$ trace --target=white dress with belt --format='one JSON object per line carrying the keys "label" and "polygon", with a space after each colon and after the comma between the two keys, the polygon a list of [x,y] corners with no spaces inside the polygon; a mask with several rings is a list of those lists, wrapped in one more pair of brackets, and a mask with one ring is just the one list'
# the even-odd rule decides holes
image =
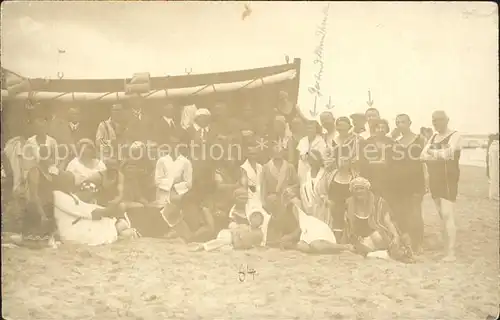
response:
{"label": "white dress with belt", "polygon": [[54,191],[54,214],[57,227],[60,237],[63,242],[70,242],[89,245],[93,246],[114,243],[117,239],[119,235],[115,226],[116,218],[108,218],[104,217],[99,220],[92,220],[92,212],[96,209],[103,208],[100,206],[86,203],[80,200],[77,196],[64,193],[60,191]]}

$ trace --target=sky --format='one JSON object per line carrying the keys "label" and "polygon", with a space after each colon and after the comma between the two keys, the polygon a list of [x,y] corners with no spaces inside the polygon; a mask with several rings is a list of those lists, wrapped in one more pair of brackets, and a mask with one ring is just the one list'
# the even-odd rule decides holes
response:
{"label": "sky", "polygon": [[[285,56],[302,59],[299,104],[305,116],[313,106],[314,98],[306,89],[314,84],[319,68],[314,51],[322,39],[316,32],[324,19],[326,2],[250,2],[252,13],[243,21],[244,2],[44,2],[2,2],[1,13],[2,66],[29,77],[56,78],[57,71],[63,71],[66,78],[124,78],[138,72],[149,72],[153,76],[184,74],[186,68],[198,73],[238,70],[285,63]],[[323,42],[323,70],[320,83],[322,96],[316,106],[320,112],[331,98],[334,116],[348,115],[354,112],[365,112],[369,89],[374,105],[393,126],[396,114],[407,113],[412,119],[415,131],[421,126],[429,126],[433,110],[444,110],[450,115],[450,126],[459,131],[470,133],[498,132],[498,9],[494,2],[333,2],[329,5]],[[58,54],[58,49],[66,50],[64,54]]]}

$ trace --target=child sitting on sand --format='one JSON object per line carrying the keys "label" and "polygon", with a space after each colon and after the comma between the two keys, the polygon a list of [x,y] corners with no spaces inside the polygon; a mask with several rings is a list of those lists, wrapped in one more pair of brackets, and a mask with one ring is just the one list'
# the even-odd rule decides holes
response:
{"label": "child sitting on sand", "polygon": [[212,251],[220,248],[227,247],[238,250],[243,250],[255,247],[260,246],[264,235],[261,229],[264,219],[264,215],[259,211],[253,211],[249,217],[249,225],[240,224],[236,225],[236,224],[230,226],[229,229],[224,229],[219,232],[216,239],[214,239],[202,244],[197,244],[192,251]]}

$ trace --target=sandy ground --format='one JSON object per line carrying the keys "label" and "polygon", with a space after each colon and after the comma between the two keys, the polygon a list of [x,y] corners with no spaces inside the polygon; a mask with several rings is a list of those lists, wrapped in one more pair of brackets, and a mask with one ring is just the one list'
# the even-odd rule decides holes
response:
{"label": "sandy ground", "polygon": [[[499,238],[499,204],[486,199],[487,183],[483,168],[463,167],[458,204],[458,260],[454,263],[439,262],[438,240],[439,220],[430,200],[426,197],[424,206],[426,226],[427,250],[419,263],[410,266],[391,261],[364,259],[347,253],[335,256],[309,256],[299,253],[266,249],[244,252],[188,253],[185,246],[160,240],[143,239],[102,247],[89,248],[64,245],[59,248],[36,251],[19,248],[12,249],[2,248],[2,283],[3,315],[15,319],[246,319],[370,319],[485,319],[488,315],[498,313],[499,295],[498,248]],[[238,280],[240,266],[256,269],[254,277],[248,273],[243,283]]]}

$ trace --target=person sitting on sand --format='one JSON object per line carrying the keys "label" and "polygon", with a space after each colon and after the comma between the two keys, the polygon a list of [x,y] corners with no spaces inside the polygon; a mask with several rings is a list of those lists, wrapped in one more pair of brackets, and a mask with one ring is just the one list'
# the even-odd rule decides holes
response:
{"label": "person sitting on sand", "polygon": [[66,168],[66,171],[72,172],[75,177],[75,182],[77,186],[80,186],[82,182],[91,178],[96,175],[103,175],[106,170],[106,166],[102,161],[98,159],[94,142],[89,139],[81,139],[77,144],[77,156],[71,160]]}
{"label": "person sitting on sand", "polygon": [[286,193],[280,199],[276,195],[272,195],[267,198],[265,208],[271,215],[267,229],[266,246],[271,247],[276,247],[284,250],[295,249],[301,234],[300,226],[296,216],[293,211],[291,203],[288,199],[294,198],[296,196]]}
{"label": "person sitting on sand", "polygon": [[273,197],[282,198],[285,193],[289,193],[298,194],[299,187],[299,183],[296,171],[292,164],[291,164],[286,160],[284,158],[286,151],[282,146],[278,144],[273,146],[272,152],[273,150],[272,158],[262,167],[261,190],[263,205],[265,207],[268,198]]}
{"label": "person sitting on sand", "polygon": [[294,214],[299,224],[300,232],[300,237],[296,247],[297,250],[305,253],[326,254],[332,254],[339,253],[343,251],[353,251],[353,246],[350,244],[338,244],[332,229],[326,223],[311,215],[306,214],[301,208],[299,199],[295,199],[292,203],[293,214]]}
{"label": "person sitting on sand", "polygon": [[102,183],[99,190],[98,197],[98,203],[103,206],[112,205],[118,205],[123,197],[123,186],[124,178],[120,168],[120,162],[115,159],[109,159],[106,163],[106,170],[102,178]]}
{"label": "person sitting on sand", "polygon": [[391,219],[390,209],[386,201],[379,196],[377,196],[370,191],[371,186],[369,181],[361,177],[356,177],[350,183],[350,190],[352,195],[347,201],[346,224],[346,229],[344,235],[348,243],[352,244],[356,248],[356,252],[365,255],[377,251],[388,251],[389,255],[398,260],[407,260],[412,259],[412,254],[411,249],[408,244],[402,241],[398,231]]}
{"label": "person sitting on sand", "polygon": [[146,147],[142,142],[136,141],[130,147],[128,157],[122,162],[121,171],[123,175],[123,195],[121,202],[125,209],[134,208],[141,208],[149,202],[145,191],[149,189],[149,185],[153,183],[149,174],[150,170],[146,152]]}
{"label": "person sitting on sand", "polygon": [[120,219],[117,217],[123,217],[123,213],[111,207],[105,208],[97,205],[84,202],[75,194],[75,178],[71,172],[63,172],[57,178],[54,193],[54,216],[61,241],[89,245],[99,245],[113,243],[118,239],[118,234],[127,237],[131,237],[135,235],[134,230],[129,228],[128,222],[124,219]]}
{"label": "person sitting on sand", "polygon": [[[180,166],[176,165],[173,156],[179,164],[183,158],[175,153],[173,154],[166,154],[161,156],[156,163],[154,180],[156,188],[156,202],[164,205],[170,201],[170,195],[175,183],[183,183],[185,186],[192,178],[192,166],[187,162],[182,161],[185,165]],[[172,135],[169,140],[170,146],[175,147],[179,142],[177,138]],[[176,169],[179,167],[180,170]]]}
{"label": "person sitting on sand", "polygon": [[261,227],[264,221],[264,216],[262,212],[259,211],[255,211],[250,214],[248,225],[235,225],[228,229],[224,229],[219,232],[216,239],[201,244],[197,244],[193,249],[193,251],[211,251],[225,247],[229,247],[236,250],[245,250],[260,246],[263,238],[263,233]]}
{"label": "person sitting on sand", "polygon": [[[235,159],[219,161],[215,173],[216,188],[213,196],[207,199],[202,203],[202,207],[208,220],[209,225],[213,231],[214,238],[220,231],[228,226],[230,221],[229,214],[234,204],[234,192],[239,188],[244,192],[246,190],[239,186],[240,172],[239,167]],[[249,198],[247,194],[245,198]]]}
{"label": "person sitting on sand", "polygon": [[[205,202],[197,203],[206,196],[199,197],[200,189],[194,190],[194,171],[193,162],[187,158],[188,151],[187,136],[181,136],[181,143],[175,148],[176,156],[172,170],[170,200],[162,211],[162,213],[172,230],[165,236],[170,239],[180,238],[187,242],[195,242],[206,241],[210,239],[214,236],[212,226],[209,222],[211,217],[209,212],[203,209],[201,205]],[[198,165],[202,162],[198,160]]]}
{"label": "person sitting on sand", "polygon": [[161,213],[171,229],[166,238],[174,238],[181,237],[186,239],[191,236],[191,232],[184,216],[184,209],[183,204],[185,199],[192,187],[193,179],[193,167],[192,163],[187,157],[187,151],[185,141],[182,136],[176,135],[170,137],[171,148],[173,151],[171,155],[165,155],[158,160],[155,175],[155,183],[157,187],[156,201],[156,206],[162,210]]}
{"label": "person sitting on sand", "polygon": [[54,177],[59,173],[54,164],[53,155],[50,151],[50,146],[41,145],[36,152],[37,156],[33,166],[29,170],[27,174],[27,191],[26,206],[22,220],[22,244],[24,245],[36,247],[48,245],[51,241],[55,227],[53,216],[53,199],[52,194]]}
{"label": "person sitting on sand", "polygon": [[229,226],[238,225],[248,225],[249,223],[247,216],[246,207],[247,203],[249,199],[248,191],[243,188],[238,188],[233,192],[234,203],[233,207],[229,210]]}

